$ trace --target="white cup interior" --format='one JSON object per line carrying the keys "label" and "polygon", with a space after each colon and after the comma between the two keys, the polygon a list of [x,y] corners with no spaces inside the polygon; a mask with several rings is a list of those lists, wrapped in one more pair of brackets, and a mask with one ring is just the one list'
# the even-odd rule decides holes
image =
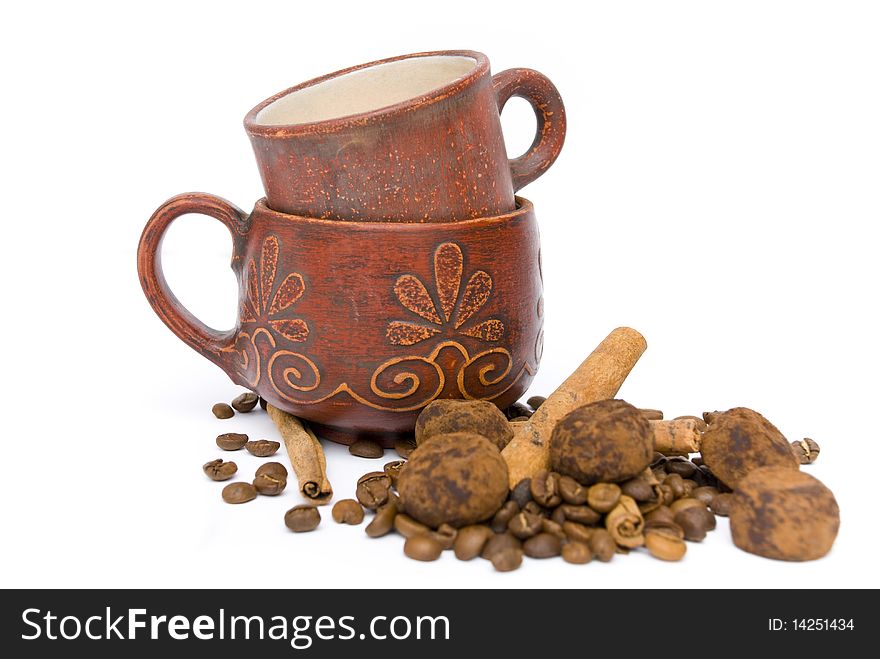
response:
{"label": "white cup interior", "polygon": [[312,123],[378,110],[422,95],[445,86],[464,77],[473,71],[478,63],[473,57],[455,55],[434,55],[390,61],[347,73],[283,96],[260,110],[255,117],[256,124],[270,126]]}

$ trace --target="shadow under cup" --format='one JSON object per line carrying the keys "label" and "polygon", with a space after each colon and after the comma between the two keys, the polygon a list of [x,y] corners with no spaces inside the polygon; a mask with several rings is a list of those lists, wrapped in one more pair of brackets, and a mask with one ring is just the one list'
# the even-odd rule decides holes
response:
{"label": "shadow under cup", "polygon": [[[517,210],[494,217],[447,223],[338,222],[278,213],[259,200],[249,216],[221,198],[196,192],[173,198],[157,210],[146,226],[139,248],[139,271],[143,288],[154,310],[178,337],[223,369],[238,384],[255,391],[273,405],[309,421],[320,435],[345,443],[368,437],[386,446],[411,435],[419,410],[437,398],[481,398],[506,408],[524,393],[537,369],[542,349],[543,302],[538,230],[532,203],[517,197]],[[233,238],[232,267],[239,282],[239,317],[235,328],[225,332],[212,330],[193,317],[174,296],[166,284],[158,257],[162,236],[175,217],[192,212],[208,214],[226,224]]]}
{"label": "shadow under cup", "polygon": [[[530,69],[509,69],[492,77],[488,57],[475,51],[440,51],[390,58],[346,69],[298,85],[261,102],[246,115],[244,124],[251,141],[270,208],[294,215],[350,221],[445,222],[495,216],[515,210],[514,192],[544,173],[559,155],[565,135],[565,111],[559,92],[545,76]],[[510,161],[507,156],[499,115],[506,101],[515,95],[527,99],[534,108],[537,120],[536,137],[527,154]]]}

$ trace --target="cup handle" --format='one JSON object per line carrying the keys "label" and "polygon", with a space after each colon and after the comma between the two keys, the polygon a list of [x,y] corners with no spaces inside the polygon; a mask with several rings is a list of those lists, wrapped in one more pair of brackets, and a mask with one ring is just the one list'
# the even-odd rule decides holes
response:
{"label": "cup handle", "polygon": [[217,331],[204,324],[183,306],[168,286],[161,265],[161,244],[168,227],[178,216],[190,213],[202,214],[215,218],[225,225],[233,237],[246,233],[248,215],[226,200],[206,193],[186,193],[170,198],[156,210],[146,224],[139,243],[137,257],[139,278],[146,297],[155,312],[177,337],[215,363],[220,364],[220,352],[233,346],[238,330]]}
{"label": "cup handle", "polygon": [[548,78],[537,71],[525,68],[516,68],[503,71],[493,76],[493,84],[497,99],[499,114],[510,97],[522,97],[532,105],[537,119],[537,129],[535,139],[525,154],[509,161],[514,191],[518,190],[539,177],[551,166],[558,156],[562,148],[566,132],[566,118],[564,105],[558,90]]}

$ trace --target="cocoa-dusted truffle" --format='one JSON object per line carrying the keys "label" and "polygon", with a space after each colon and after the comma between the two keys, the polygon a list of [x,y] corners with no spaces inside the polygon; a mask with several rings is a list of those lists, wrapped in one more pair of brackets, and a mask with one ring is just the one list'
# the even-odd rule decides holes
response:
{"label": "cocoa-dusted truffle", "polygon": [[550,441],[550,457],[552,469],[562,474],[567,475],[586,485],[598,482],[616,482],[626,480],[640,474],[651,462],[653,451],[653,433],[649,422],[638,409],[622,400],[605,400],[579,407],[562,418],[555,426]]}
{"label": "cocoa-dusted truffle", "polygon": [[756,468],[768,466],[781,467],[798,470],[800,465],[792,452],[788,441],[776,427],[760,414],[748,408],[738,407],[721,413],[717,412],[708,414],[709,426],[702,436],[701,453],[704,463],[719,480],[734,489],[742,478]]}
{"label": "cocoa-dusted truffle", "polygon": [[401,469],[398,481],[398,490],[402,506],[411,517],[433,528],[445,522],[456,528],[490,519],[503,504],[508,494],[508,475],[506,463],[495,446],[481,435],[463,432],[436,435],[422,442]]}
{"label": "cocoa-dusted truffle", "polygon": [[470,400],[441,399],[434,401],[425,407],[417,418],[415,429],[416,444],[420,444],[426,439],[435,435],[460,432],[476,433],[485,437],[497,446],[499,450],[503,449],[513,437],[513,432],[504,413],[491,402],[480,400]]}
{"label": "cocoa-dusted truffle", "polygon": [[831,549],[839,528],[839,507],[831,491],[817,479],[808,474],[783,467],[765,467],[754,470],[741,480],[733,496],[730,512],[730,526],[734,544],[745,551],[769,558],[792,561],[814,560],[823,556]]}

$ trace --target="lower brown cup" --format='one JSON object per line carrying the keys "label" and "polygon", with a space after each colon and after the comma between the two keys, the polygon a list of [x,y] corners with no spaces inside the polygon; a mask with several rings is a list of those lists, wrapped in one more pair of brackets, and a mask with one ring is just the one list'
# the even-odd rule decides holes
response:
{"label": "lower brown cup", "polygon": [[[488,399],[503,408],[520,398],[535,374],[542,352],[543,301],[538,230],[532,203],[517,197],[517,209],[505,215],[446,223],[339,222],[278,213],[259,200],[249,216],[221,197],[191,192],[171,198],[147,222],[138,249],[138,269],[142,287],[154,311],[179,338],[223,369],[234,382],[258,393],[270,403],[310,422],[318,434],[345,444],[366,437],[387,445],[411,434],[419,411],[432,400],[441,398]],[[159,255],[163,234],[175,218],[186,213],[206,214],[224,223],[233,237],[232,267],[239,283],[239,318],[234,329],[222,332],[207,327],[182,306],[166,284]]]}

